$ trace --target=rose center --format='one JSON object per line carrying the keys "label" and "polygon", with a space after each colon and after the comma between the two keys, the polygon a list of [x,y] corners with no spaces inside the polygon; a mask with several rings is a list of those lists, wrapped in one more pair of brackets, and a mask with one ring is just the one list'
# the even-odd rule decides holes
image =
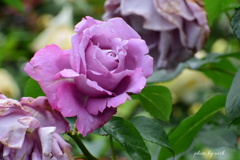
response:
{"label": "rose center", "polygon": [[98,53],[97,57],[98,59],[102,64],[104,66],[110,71],[116,69],[116,68],[118,65],[118,53],[114,50],[106,49],[102,49],[102,54],[99,55]]}
{"label": "rose center", "polygon": [[117,56],[117,55],[116,51],[110,50],[112,51],[109,51],[105,54],[114,58],[118,57]]}

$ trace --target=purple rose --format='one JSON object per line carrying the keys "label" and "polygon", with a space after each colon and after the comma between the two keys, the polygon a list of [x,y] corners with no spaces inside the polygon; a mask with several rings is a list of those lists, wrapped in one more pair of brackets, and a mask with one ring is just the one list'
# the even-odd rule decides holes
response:
{"label": "purple rose", "polygon": [[84,136],[105,124],[116,112],[116,107],[123,103],[128,99],[132,98],[128,95],[140,93],[146,84],[146,78],[152,74],[153,70],[153,60],[148,54],[148,48],[146,44],[135,31],[120,18],[115,18],[105,22],[96,20],[90,17],[85,17],[75,27],[75,33],[72,37],[72,49],[68,50],[63,50],[55,45],[48,46],[44,49],[39,50],[25,67],[25,71],[34,79],[38,82],[47,96],[51,105],[54,109],[58,110],[66,117],[72,117],[77,116],[76,126],[79,132]]}
{"label": "purple rose", "polygon": [[30,98],[22,98],[20,102],[12,99],[9,99],[2,94],[0,94],[0,155],[0,159],[9,160],[23,159],[27,160],[31,159],[36,160],[69,160],[73,159],[72,155],[71,146],[66,142],[62,138],[59,134],[68,131],[69,127],[68,123],[59,112],[52,110],[46,98],[47,97],[40,97],[36,99]]}
{"label": "purple rose", "polygon": [[106,12],[103,17],[104,21],[114,17],[121,17],[139,33],[149,46],[150,50],[150,55],[154,57],[155,69],[167,68],[170,69],[175,68],[179,63],[188,59],[192,57],[196,51],[200,50],[203,46],[205,41],[209,34],[209,28],[207,23],[207,19],[202,0],[133,0],[106,0],[105,4],[105,8]]}

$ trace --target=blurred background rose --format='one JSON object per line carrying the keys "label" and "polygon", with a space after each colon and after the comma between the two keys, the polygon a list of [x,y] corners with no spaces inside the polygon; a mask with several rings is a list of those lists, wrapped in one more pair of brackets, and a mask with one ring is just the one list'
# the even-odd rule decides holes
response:
{"label": "blurred background rose", "polygon": [[73,34],[73,23],[72,6],[68,5],[65,5],[60,12],[55,17],[51,18],[51,15],[44,15],[39,19],[46,27],[34,40],[31,45],[32,50],[35,52],[40,49],[45,47],[46,45],[55,44],[59,46],[60,48],[65,49],[70,49],[71,47],[71,37]]}
{"label": "blurred background rose", "polygon": [[0,92],[4,94],[8,97],[16,99],[20,97],[20,91],[19,87],[14,78],[7,70],[0,68]]}
{"label": "blurred background rose", "polygon": [[155,69],[159,69],[163,68],[172,69],[176,67],[179,63],[188,59],[192,57],[196,51],[200,50],[203,46],[205,41],[209,34],[209,28],[207,23],[207,19],[202,0],[140,0],[133,0],[129,1],[125,0],[107,0],[105,3],[105,9],[106,13],[103,15],[103,19],[106,20],[113,17],[121,17],[125,19],[129,25],[131,25],[146,41],[150,49],[150,55],[155,58]]}

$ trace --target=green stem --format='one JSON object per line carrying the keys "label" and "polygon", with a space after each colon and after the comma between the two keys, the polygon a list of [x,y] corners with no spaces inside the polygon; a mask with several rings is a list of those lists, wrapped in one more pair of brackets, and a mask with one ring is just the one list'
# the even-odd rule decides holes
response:
{"label": "green stem", "polygon": [[85,159],[87,158],[83,155],[78,155],[80,156],[75,156],[74,159]]}
{"label": "green stem", "polygon": [[112,158],[113,160],[117,160],[115,152],[113,143],[112,136],[108,136],[110,137],[110,143],[112,154]]}
{"label": "green stem", "polygon": [[74,140],[79,147],[83,153],[87,160],[99,160],[96,158],[90,153],[81,140],[78,133],[68,132],[67,134]]}

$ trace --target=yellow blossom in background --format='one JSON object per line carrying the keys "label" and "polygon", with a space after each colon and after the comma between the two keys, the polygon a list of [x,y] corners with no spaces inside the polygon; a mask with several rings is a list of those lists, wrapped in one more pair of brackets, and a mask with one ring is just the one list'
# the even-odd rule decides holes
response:
{"label": "yellow blossom in background", "polygon": [[196,101],[197,97],[198,97],[197,92],[201,91],[205,91],[211,88],[213,84],[211,80],[209,79],[203,74],[197,71],[192,70],[188,69],[184,69],[182,73],[179,76],[172,80],[168,82],[160,84],[161,85],[163,85],[169,88],[172,93],[173,101],[173,103],[175,103],[179,101],[181,101],[187,104],[191,104]]}
{"label": "yellow blossom in background", "polygon": [[229,49],[228,46],[228,42],[224,39],[219,39],[217,40],[216,40],[212,46],[211,51],[214,53],[227,53],[225,52]]}
{"label": "yellow blossom in background", "polygon": [[48,15],[43,15],[43,17],[39,19],[46,25],[46,29],[40,33],[36,39],[35,39],[31,45],[32,50],[35,52],[40,49],[43,48],[45,48],[46,45],[55,44],[59,46],[63,49],[70,49],[71,47],[71,37],[73,34],[73,22],[72,11],[72,7],[68,5],[65,5],[58,15],[50,20],[49,19],[50,16]]}
{"label": "yellow blossom in background", "polygon": [[194,56],[195,57],[199,59],[201,59],[207,56],[207,52],[203,50],[199,50],[201,51],[196,52]]}
{"label": "yellow blossom in background", "polygon": [[20,90],[17,84],[12,76],[8,71],[4,69],[0,69],[0,92],[7,96],[7,97],[16,99],[20,97]]}

